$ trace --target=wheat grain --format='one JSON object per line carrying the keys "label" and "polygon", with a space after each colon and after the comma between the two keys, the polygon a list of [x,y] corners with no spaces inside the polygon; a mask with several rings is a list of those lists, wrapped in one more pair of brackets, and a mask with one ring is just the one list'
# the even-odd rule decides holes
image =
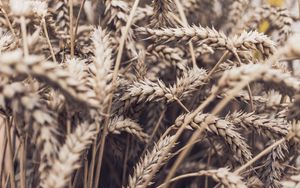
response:
{"label": "wheat grain", "polygon": [[[209,119],[210,114],[206,114],[198,113],[193,119],[187,126],[193,129],[198,129],[202,126],[206,124],[208,125],[207,130],[212,133],[223,138],[225,142],[229,145],[233,152],[233,155],[236,155],[236,159],[243,163],[243,162],[247,161],[252,158],[251,157],[251,153],[248,146],[239,133],[235,131],[234,127],[231,123],[221,119],[214,117]],[[178,127],[182,126],[184,120],[186,115],[181,115],[183,116],[178,117],[175,122],[176,126]]]}

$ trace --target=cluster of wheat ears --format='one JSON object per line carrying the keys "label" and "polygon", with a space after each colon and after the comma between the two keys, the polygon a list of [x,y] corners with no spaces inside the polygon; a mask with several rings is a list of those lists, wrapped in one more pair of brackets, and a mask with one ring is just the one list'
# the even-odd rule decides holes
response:
{"label": "cluster of wheat ears", "polygon": [[43,0],[0,0],[0,187],[43,187],[48,188],[81,187],[85,188],[112,187],[142,188],[151,187],[206,187],[300,187],[300,98],[300,77],[296,69],[300,53],[300,36],[293,29],[299,19],[298,12],[294,15],[289,10],[298,7],[298,0],[288,0],[280,7],[270,1],[233,0]]}

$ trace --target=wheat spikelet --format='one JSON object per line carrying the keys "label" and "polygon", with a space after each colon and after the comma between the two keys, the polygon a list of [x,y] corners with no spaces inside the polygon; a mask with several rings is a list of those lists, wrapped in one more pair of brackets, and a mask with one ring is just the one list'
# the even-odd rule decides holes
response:
{"label": "wheat spikelet", "polygon": [[[171,156],[169,153],[166,157],[162,158],[162,152],[163,154],[165,148],[168,147],[174,138],[175,137],[170,136],[166,136],[166,137],[162,139],[162,138],[155,144],[154,148],[143,157],[141,159],[136,165],[135,168],[133,175],[129,177],[129,182],[127,187],[133,188],[134,187],[138,188],[142,187],[145,182],[147,181],[149,173],[150,174],[156,167],[157,169],[157,161],[162,160],[164,164]],[[162,166],[162,164],[158,164],[160,165],[158,168]]]}
{"label": "wheat spikelet", "polygon": [[173,1],[171,0],[153,0],[152,3],[153,9],[153,13],[151,21],[151,25],[156,28],[161,27],[171,26],[171,27],[176,25],[174,20],[172,18],[172,10],[173,10],[175,6]]}
{"label": "wheat spikelet", "polygon": [[31,133],[32,139],[31,141],[35,144],[39,150],[41,163],[39,167],[40,177],[42,180],[48,175],[48,171],[55,156],[59,146],[58,136],[57,123],[55,115],[45,108],[42,104],[40,100],[38,95],[31,93],[20,83],[16,82],[12,84],[7,84],[0,87],[1,92],[0,95],[0,106],[5,110],[12,110],[14,115],[16,116],[16,124],[18,125],[17,129],[20,130],[20,134],[23,134],[29,130],[33,130],[33,133]]}
{"label": "wheat spikelet", "polygon": [[149,38],[161,41],[179,41],[183,42],[188,41],[192,41],[197,42],[199,46],[203,45],[207,45],[215,49],[226,49],[234,53],[238,50],[245,50],[243,51],[254,49],[260,51],[263,55],[267,57],[273,54],[275,50],[275,46],[274,42],[270,40],[267,36],[261,33],[255,32],[257,31],[251,32],[244,32],[239,36],[235,36],[232,38],[228,38],[224,33],[216,31],[215,29],[208,28],[204,28],[200,26],[188,26],[190,27],[174,28],[155,29],[145,28],[141,27],[137,28],[137,32],[146,35],[150,35]]}
{"label": "wheat spikelet", "polygon": [[[171,66],[177,67],[179,69],[185,71],[186,69],[184,59],[183,60],[184,53],[181,49],[177,48],[172,48],[166,45],[159,45],[153,46],[155,45],[150,45],[147,49],[147,51],[152,55],[148,58],[152,58],[153,60],[154,61],[159,62],[154,68],[157,68],[158,65],[158,70],[156,71],[162,71],[163,67],[160,65],[166,63],[168,67]],[[164,62],[160,62],[161,59]]]}
{"label": "wheat spikelet", "polygon": [[244,65],[240,67],[231,70],[225,71],[223,75],[220,79],[218,84],[220,88],[233,88],[231,87],[238,83],[237,82],[241,83],[245,83],[250,82],[254,80],[257,81],[261,81],[265,83],[268,83],[269,87],[280,90],[280,92],[285,93],[283,94],[294,95],[299,89],[299,80],[293,77],[288,73],[285,73],[279,70],[270,68],[270,66],[269,65],[257,64],[250,64],[248,65]]}
{"label": "wheat spikelet", "polygon": [[80,158],[83,153],[91,144],[96,137],[97,133],[97,126],[94,124],[89,124],[85,122],[76,127],[74,132],[67,135],[65,143],[59,150],[58,157],[54,161],[50,170],[49,169],[49,174],[43,182],[41,182],[41,187],[53,187],[62,188],[66,186],[69,181],[74,170],[80,167]]}
{"label": "wheat spikelet", "polygon": [[124,101],[128,100],[133,101],[132,103],[135,101],[139,102],[140,101],[148,101],[155,100],[159,101],[164,99],[165,97],[171,99],[169,88],[167,88],[163,82],[159,80],[158,79],[157,83],[151,81],[147,79],[145,79],[145,80],[137,82],[134,82],[130,87],[128,94],[125,95],[120,99]]}
{"label": "wheat spikelet", "polygon": [[258,25],[261,21],[265,20],[269,20],[269,23],[275,26],[276,29],[278,29],[278,34],[277,41],[280,43],[285,42],[292,31],[291,26],[293,22],[292,18],[291,18],[287,9],[278,7],[273,7],[269,5],[264,5],[261,7],[257,8],[248,22],[245,24],[249,26],[248,27],[254,28],[258,27]]}
{"label": "wheat spikelet", "polygon": [[235,0],[230,6],[230,11],[228,16],[230,24],[231,23],[233,24],[229,26],[235,26],[233,25],[237,23],[239,19],[242,15],[247,7],[249,3],[249,1],[247,0]]}
{"label": "wheat spikelet", "polygon": [[249,129],[254,130],[269,137],[270,138],[274,137],[277,138],[284,137],[288,132],[288,126],[286,126],[286,122],[275,119],[276,120],[268,118],[266,115],[256,115],[254,112],[250,113],[237,112],[226,116],[226,120],[227,120],[237,126],[242,126]]}
{"label": "wheat spikelet", "polygon": [[145,7],[138,7],[136,13],[136,14],[133,20],[133,23],[137,23],[143,21],[148,20],[152,17],[150,16],[153,16],[153,10],[151,6],[146,5]]}
{"label": "wheat spikelet", "polygon": [[126,93],[122,96],[121,100],[125,101],[126,104],[131,103],[145,101],[157,101],[166,100],[167,102],[171,102],[179,99],[179,100],[183,99],[198,88],[204,84],[204,81],[207,75],[205,71],[202,69],[195,68],[190,70],[181,78],[177,80],[176,84],[169,88],[161,81],[159,79],[156,83],[146,79],[143,81],[134,82],[129,88]]}
{"label": "wheat spikelet", "polygon": [[300,184],[300,175],[294,175],[290,177],[288,178],[290,179],[286,180],[280,182],[282,187],[285,188],[291,188],[298,187]]}
{"label": "wheat spikelet", "polygon": [[68,6],[68,0],[64,0],[62,1],[56,1],[54,7],[53,6],[51,10],[50,8],[49,20],[53,20],[52,24],[54,24],[54,26],[56,33],[56,37],[57,37],[61,39],[69,39],[69,34],[70,24],[69,26],[70,21],[70,17]]}
{"label": "wheat spikelet", "polygon": [[[55,88],[59,88],[66,96],[71,97],[74,101],[78,101],[80,105],[81,104],[92,106],[97,106],[97,101],[93,98],[95,98],[95,93],[89,89],[79,80],[75,78],[69,72],[54,64],[49,62],[42,62],[41,58],[37,56],[31,56],[27,59],[22,60],[22,54],[19,50],[10,52],[0,57],[0,61],[3,67],[0,71],[1,73],[9,76],[13,76],[18,74],[21,75],[31,75],[42,81],[47,82]],[[74,67],[76,65],[73,63]]]}
{"label": "wheat spikelet", "polygon": [[203,175],[212,177],[214,180],[218,182],[227,187],[237,188],[240,187],[245,188],[247,187],[243,181],[240,179],[243,179],[239,176],[229,171],[228,168],[218,168],[220,169],[212,170],[205,170],[196,172],[195,175],[197,174],[197,176],[203,176]]}
{"label": "wheat spikelet", "polygon": [[204,85],[205,83],[205,79],[207,78],[207,74],[205,70],[203,69],[193,68],[195,69],[188,70],[188,71],[183,73],[184,75],[180,78],[177,79],[176,84],[171,87],[171,92],[173,96],[179,99],[183,99],[189,96],[192,92],[196,91],[199,87]]}
{"label": "wheat spikelet", "polygon": [[[298,120],[300,102],[298,60],[300,56],[298,30],[297,1],[267,0],[264,5],[255,0],[229,0],[225,1],[211,0],[103,0],[0,0],[0,187],[122,187],[168,187],[172,183],[171,187],[267,187],[298,186],[299,182],[294,176],[298,174],[300,130]],[[278,2],[285,6],[277,6]]]}
{"label": "wheat spikelet", "polygon": [[136,31],[140,33],[145,35],[149,35],[149,38],[161,41],[179,41],[183,42],[192,41],[201,43],[201,45],[205,44],[212,47],[217,48],[226,48],[230,49],[233,48],[230,41],[228,39],[225,35],[224,33],[218,32],[214,29],[206,28],[204,28],[200,26],[195,26],[194,24],[194,26],[175,28],[153,29],[141,27],[137,28]]}
{"label": "wheat spikelet", "polygon": [[284,170],[284,166],[282,164],[285,160],[285,158],[287,155],[289,151],[287,149],[287,145],[288,144],[284,143],[275,148],[273,150],[267,157],[263,164],[265,168],[265,169],[262,173],[262,178],[266,184],[267,187],[277,188],[281,187],[280,182],[281,179],[283,175]]}
{"label": "wheat spikelet", "polygon": [[13,37],[11,33],[9,32],[5,32],[1,30],[0,31],[0,55],[3,52],[7,51],[10,47],[11,44],[12,46],[13,41]]}
{"label": "wheat spikelet", "polygon": [[95,56],[94,63],[89,65],[89,70],[93,73],[94,77],[94,88],[96,91],[97,96],[101,102],[102,103],[106,104],[108,102],[109,96],[107,96],[109,93],[111,89],[111,85],[107,83],[110,81],[109,74],[111,70],[113,60],[112,59],[112,51],[110,47],[110,40],[109,35],[107,35],[100,27],[95,29],[93,33],[92,38],[95,48],[95,53],[94,51]]}
{"label": "wheat spikelet", "polygon": [[265,35],[256,31],[251,31],[249,32],[243,32],[240,36],[236,36],[232,38],[235,47],[240,50],[245,50],[245,51],[253,49],[258,51],[262,53],[263,57],[268,57],[274,53],[275,49],[275,43]]}
{"label": "wheat spikelet", "polygon": [[135,136],[141,140],[141,141],[146,142],[148,141],[149,136],[143,132],[141,127],[135,122],[132,120],[128,118],[121,117],[117,117],[113,119],[112,120],[108,126],[108,132],[114,134],[119,134],[122,132],[127,132],[130,134]]}
{"label": "wheat spikelet", "polygon": [[[200,23],[206,25],[211,25],[211,21],[217,17],[217,10],[215,10],[215,6],[219,3],[215,0],[186,0],[181,2],[184,9],[184,11],[187,16],[192,23]],[[206,16],[203,15],[208,15],[208,13],[210,18],[209,18]]]}
{"label": "wheat spikelet", "polygon": [[[238,160],[242,163],[251,159],[251,153],[248,146],[239,133],[235,131],[234,125],[229,122],[216,117],[213,117],[209,119],[210,114],[206,114],[198,113],[193,119],[187,126],[193,129],[197,129],[205,125],[203,124],[207,124],[208,126],[207,130],[212,133],[223,138],[225,142],[229,145],[237,159]],[[177,118],[175,122],[176,126],[179,127],[183,124],[183,120],[185,119],[186,115],[182,115]]]}

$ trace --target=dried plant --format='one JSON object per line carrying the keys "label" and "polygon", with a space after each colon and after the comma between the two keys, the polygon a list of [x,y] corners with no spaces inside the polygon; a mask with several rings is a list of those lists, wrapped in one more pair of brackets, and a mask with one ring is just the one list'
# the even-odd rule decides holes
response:
{"label": "dried plant", "polygon": [[159,187],[296,187],[300,185],[299,171],[300,113],[300,80],[297,62],[300,57],[298,22],[297,1],[271,0],[266,1],[232,0],[225,1],[213,0],[106,0],[102,1],[82,0],[1,0],[0,5],[0,187],[46,187],[86,187],[128,187],[132,188]]}

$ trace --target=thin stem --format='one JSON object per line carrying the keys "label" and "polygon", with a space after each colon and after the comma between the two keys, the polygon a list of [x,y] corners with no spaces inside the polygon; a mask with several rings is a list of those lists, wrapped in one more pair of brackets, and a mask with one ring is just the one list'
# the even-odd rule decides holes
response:
{"label": "thin stem", "polygon": [[184,148],[184,149],[180,154],[176,160],[169,173],[165,181],[164,180],[165,184],[163,187],[168,187],[169,183],[173,176],[174,173],[175,175],[176,170],[179,166],[185,157],[190,151],[195,142],[196,139],[199,138],[202,133],[206,128],[206,126],[203,126],[198,129],[197,130],[192,136],[189,141],[186,145],[188,145],[188,147]]}
{"label": "thin stem", "polygon": [[[1,155],[0,168],[0,182],[4,181],[1,179],[5,176],[3,176],[4,163],[5,155],[6,155],[7,141],[6,135],[5,132],[3,136],[3,138],[2,136],[3,140],[2,144],[3,144],[1,152],[2,156]],[[5,130],[5,125],[4,128]]]}
{"label": "thin stem", "polygon": [[175,152],[174,151],[173,156],[175,156],[181,153],[183,150],[191,145],[193,145],[201,141],[203,139],[197,139],[199,140],[195,140],[195,142],[189,145],[185,144],[187,145],[185,145],[181,148]]}
{"label": "thin stem", "polygon": [[[71,187],[76,187],[76,185],[78,182],[79,178],[82,178],[80,176],[82,172],[82,169],[84,169],[84,166],[82,166],[82,167],[76,170],[75,173],[74,179],[73,182],[71,180],[72,184],[71,182]],[[80,162],[83,163],[84,163],[84,159]]]}
{"label": "thin stem", "polygon": [[[211,150],[209,150],[209,152],[207,162],[207,166],[210,166],[211,159],[212,153],[211,155]],[[204,184],[205,188],[208,188],[208,178],[206,175],[205,178]]]}
{"label": "thin stem", "polygon": [[83,0],[80,6],[79,12],[76,19],[75,27],[74,38],[76,39],[77,38],[77,34],[79,22],[79,19],[82,12],[83,7],[86,1],[87,0]]}
{"label": "thin stem", "polygon": [[85,154],[84,161],[84,188],[87,188],[88,186],[88,160]]}
{"label": "thin stem", "polygon": [[[175,0],[175,3],[177,7],[180,17],[183,22],[184,26],[188,26],[189,25],[185,14],[184,11],[183,7],[179,0]],[[193,45],[191,41],[189,41],[189,48],[191,55],[193,66],[194,68],[197,67],[195,53],[194,54],[194,49]]]}
{"label": "thin stem", "polygon": [[[93,187],[93,180],[94,174],[95,164],[95,160],[97,152],[97,140],[96,138],[93,144],[92,151],[92,159],[90,165],[89,172],[88,183],[88,187],[91,188]],[[98,127],[100,126],[97,126],[97,133],[98,131]]]}
{"label": "thin stem", "polygon": [[121,169],[123,169],[122,176],[122,185],[124,185],[126,180],[127,163],[128,159],[129,147],[130,145],[129,140],[130,142],[129,138],[130,139],[129,135],[126,135],[126,150],[124,154],[123,168]]}
{"label": "thin stem", "polygon": [[[11,23],[7,14],[5,10],[3,9],[5,8],[0,7],[1,12],[2,11],[6,21],[9,27],[9,28],[15,39],[17,39],[17,37]],[[2,6],[2,3],[0,2],[1,3],[0,6]]]}
{"label": "thin stem", "polygon": [[25,188],[26,186],[26,136],[25,138],[21,138],[20,147],[21,152],[20,159],[20,178],[21,188]]}
{"label": "thin stem", "polygon": [[[198,172],[194,172],[196,173],[189,173],[177,176],[178,177],[172,178],[169,182],[169,183],[173,182],[186,178],[199,176],[203,176],[205,174],[201,174]],[[161,188],[166,187],[166,183],[164,183],[159,186],[156,188]]]}
{"label": "thin stem", "polygon": [[5,122],[6,128],[6,132],[8,144],[7,152],[8,154],[8,165],[10,181],[11,188],[16,188],[15,181],[15,177],[13,161],[13,153],[12,148],[10,128],[11,122],[12,121],[11,119],[7,117],[6,120],[6,124]]}
{"label": "thin stem", "polygon": [[283,143],[286,141],[286,138],[281,138],[281,139],[275,142],[271,145],[265,149],[249,161],[247,163],[240,167],[236,170],[235,169],[234,173],[238,174],[245,170],[246,169],[259,159],[265,155],[271,152],[273,148],[274,148]]}
{"label": "thin stem", "polygon": [[[165,187],[168,187],[168,182],[173,176],[176,170],[184,158],[189,152],[192,146],[192,144],[204,131],[208,125],[206,123],[206,125],[199,128],[192,136],[187,144],[190,146],[188,147],[184,150],[182,152],[177,159],[171,169],[165,181],[166,182]],[[176,134],[179,132],[179,134],[181,134],[183,130],[180,129],[182,129],[205,107],[213,100],[215,99],[216,95],[215,93],[212,93],[194,112],[189,115],[191,116],[187,116],[182,126],[178,131]],[[226,58],[226,57],[229,52],[227,50],[220,59],[217,64],[217,65],[222,63]],[[210,76],[216,68],[213,68],[213,71],[212,69],[209,75],[208,73],[208,79]],[[220,106],[219,109],[215,109],[215,113],[221,109],[220,107],[223,107],[225,103]],[[217,108],[219,106],[218,104]],[[178,138],[176,137],[175,137],[176,139]]]}
{"label": "thin stem", "polygon": [[162,121],[166,111],[166,108],[164,108],[155,126],[151,135],[149,139],[149,141],[144,148],[144,149],[141,155],[139,156],[144,156],[144,155],[148,148],[150,144],[151,144],[154,137]]}
{"label": "thin stem", "polygon": [[298,10],[299,20],[300,18],[300,0],[298,0],[298,9],[299,11]]}
{"label": "thin stem", "polygon": [[220,64],[224,62],[227,57],[227,55],[230,53],[228,52],[230,51],[226,50],[219,60],[215,65],[210,71],[207,76],[208,80],[209,79],[219,66]]}
{"label": "thin stem", "polygon": [[[193,118],[209,104],[215,99],[216,95],[213,93],[202,103],[201,104],[195,111],[188,115],[187,116],[184,122],[181,126],[177,131],[175,135],[174,134],[174,138],[172,141],[169,145],[164,152],[163,155],[158,162],[156,166],[149,175],[147,181],[146,180],[142,187],[147,187],[147,186],[158,169],[160,165],[165,157],[170,151],[171,149],[179,138],[183,132],[185,128]],[[172,127],[173,129],[173,126],[171,126],[171,127],[167,129],[165,134],[164,134],[165,136],[168,131],[169,133]],[[187,144],[190,144],[194,142],[191,142]]]}
{"label": "thin stem", "polygon": [[[189,144],[190,146],[191,147],[187,147],[179,156],[172,167],[165,181],[166,182],[165,187],[168,187],[169,183],[169,182],[173,176],[175,174],[176,170],[183,160],[187,154],[188,154],[192,147],[190,144],[194,143],[194,142],[197,138],[201,136],[201,135],[208,126],[208,124],[204,124],[204,125],[194,133],[190,139],[187,144]],[[237,92],[244,88],[247,83],[243,82],[239,84],[234,88],[228,94],[212,111],[211,115],[207,117],[208,119],[219,113],[227,104]],[[196,114],[190,118],[186,118],[190,121]],[[197,112],[198,113],[201,111]]]}
{"label": "thin stem", "polygon": [[184,104],[176,97],[174,97],[174,100],[185,110],[188,114],[190,112]]}
{"label": "thin stem", "polygon": [[71,43],[70,45],[72,46],[70,46],[71,52],[71,58],[74,58],[74,39],[73,24],[73,0],[69,0],[69,9],[70,25],[70,31],[69,31]]}
{"label": "thin stem", "polygon": [[47,29],[47,27],[45,19],[43,17],[42,22],[43,28],[46,39],[49,47],[52,58],[55,63],[57,63],[57,62],[54,52],[53,48],[50,41]]}
{"label": "thin stem", "polygon": [[[124,32],[121,38],[116,60],[113,74],[112,85],[112,91],[111,91],[113,94],[116,86],[116,82],[120,66],[125,43],[130,28],[132,23],[133,18],[139,4],[140,0],[135,0],[129,15],[128,20],[126,24]],[[106,117],[105,124],[103,132],[101,139],[101,143],[98,160],[96,175],[95,187],[98,187],[100,177],[100,173],[101,169],[102,161],[106,139],[107,131],[108,133],[108,127],[109,117],[110,116]],[[113,95],[112,94],[109,100],[107,112],[108,112],[109,115],[111,110],[112,104],[112,97]]]}
{"label": "thin stem", "polygon": [[247,91],[249,96],[250,102],[250,107],[252,113],[254,110],[254,105],[252,92],[249,83],[247,86]]}
{"label": "thin stem", "polygon": [[26,25],[26,21],[24,16],[21,16],[20,20],[21,28],[23,43],[23,48],[25,57],[27,57],[29,54],[29,52],[27,44],[28,44],[27,41],[27,36]]}

